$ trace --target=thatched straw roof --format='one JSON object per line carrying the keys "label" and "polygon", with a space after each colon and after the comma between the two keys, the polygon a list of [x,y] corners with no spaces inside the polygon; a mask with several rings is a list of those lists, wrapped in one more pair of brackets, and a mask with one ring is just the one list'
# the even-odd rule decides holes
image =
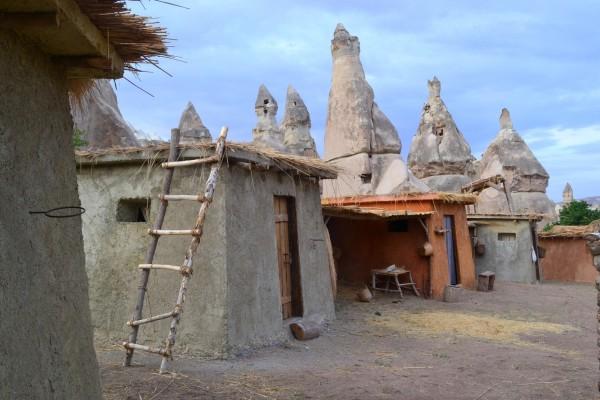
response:
{"label": "thatched straw roof", "polygon": [[600,232],[600,220],[597,220],[587,225],[578,226],[555,225],[548,231],[542,232],[537,235],[541,238],[583,238],[587,235]]}
{"label": "thatched straw roof", "polygon": [[343,206],[324,205],[322,208],[324,216],[361,219],[398,219],[412,217],[428,216],[435,212],[430,211],[416,211],[405,209],[388,210],[375,207]]}
{"label": "thatched straw roof", "polygon": [[120,78],[125,70],[139,72],[136,64],[145,63],[157,65],[157,57],[168,57],[167,36],[165,29],[157,25],[155,21],[149,18],[135,15],[127,8],[125,0],[16,0],[0,2],[0,20],[2,28],[12,30],[36,44],[39,50],[51,56],[53,61],[64,66],[68,80],[107,78]]}
{"label": "thatched straw roof", "polygon": [[322,205],[358,205],[370,203],[393,203],[416,202],[425,202],[429,201],[460,204],[475,204],[477,197],[471,194],[444,192],[430,192],[424,193],[408,192],[389,195],[363,195],[344,197],[335,197],[322,199]]}
{"label": "thatched straw roof", "polygon": [[[278,170],[294,172],[305,176],[332,179],[336,177],[338,172],[337,168],[319,159],[278,152],[248,143],[228,142],[226,143],[225,162],[244,163],[254,167],[258,170]],[[142,163],[153,164],[167,159],[169,147],[169,143],[141,147],[120,147],[104,149],[83,151],[76,151],[77,164],[82,165],[100,165]],[[206,143],[183,144],[179,145],[181,160],[201,157],[214,152],[215,143]]]}
{"label": "thatched straw roof", "polygon": [[137,71],[133,64],[142,63],[154,63],[153,58],[167,56],[167,47],[166,43],[167,35],[166,30],[156,24],[156,22],[146,17],[136,15],[130,12],[124,0],[76,0],[83,13],[87,15],[91,21],[101,32],[105,32],[107,38],[124,61],[126,69]]}

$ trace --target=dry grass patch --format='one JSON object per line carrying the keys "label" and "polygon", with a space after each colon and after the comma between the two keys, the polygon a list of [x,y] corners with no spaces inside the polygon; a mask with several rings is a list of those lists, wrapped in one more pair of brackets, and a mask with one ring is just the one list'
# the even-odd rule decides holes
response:
{"label": "dry grass patch", "polygon": [[434,312],[410,313],[404,312],[396,314],[393,318],[386,318],[372,319],[370,323],[387,328],[402,334],[422,334],[436,336],[446,334],[462,337],[469,337],[516,345],[543,347],[547,350],[561,351],[540,344],[524,340],[520,336],[527,335],[542,336],[547,333],[560,334],[571,331],[578,331],[575,327],[568,325],[534,321],[514,320],[485,314],[432,311]]}

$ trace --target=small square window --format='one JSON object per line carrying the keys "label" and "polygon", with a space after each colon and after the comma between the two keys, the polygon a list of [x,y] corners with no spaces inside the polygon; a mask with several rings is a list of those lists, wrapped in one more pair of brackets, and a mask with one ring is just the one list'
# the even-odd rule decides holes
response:
{"label": "small square window", "polygon": [[498,241],[515,241],[516,239],[516,233],[513,233],[501,232],[499,233],[498,234]]}
{"label": "small square window", "polygon": [[388,232],[408,232],[408,221],[406,220],[391,220],[393,221],[388,221],[387,226],[388,224]]}
{"label": "small square window", "polygon": [[149,219],[151,200],[147,198],[136,198],[132,199],[120,199],[117,207],[116,220],[119,222],[135,222],[146,223]]}

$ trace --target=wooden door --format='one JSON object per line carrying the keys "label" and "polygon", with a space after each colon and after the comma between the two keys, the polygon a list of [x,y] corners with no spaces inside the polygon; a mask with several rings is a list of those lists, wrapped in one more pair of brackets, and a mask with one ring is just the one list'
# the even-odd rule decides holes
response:
{"label": "wooden door", "polygon": [[294,203],[292,198],[281,196],[274,196],[276,242],[277,246],[278,266],[282,315],[283,319],[287,319],[294,316],[301,316],[302,308],[301,295],[299,277],[299,271],[295,225],[295,213],[293,207]]}
{"label": "wooden door", "polygon": [[457,262],[455,241],[454,224],[454,220],[453,216],[445,215],[444,220],[445,236],[449,273],[449,285],[456,285],[460,283],[458,271],[458,266]]}

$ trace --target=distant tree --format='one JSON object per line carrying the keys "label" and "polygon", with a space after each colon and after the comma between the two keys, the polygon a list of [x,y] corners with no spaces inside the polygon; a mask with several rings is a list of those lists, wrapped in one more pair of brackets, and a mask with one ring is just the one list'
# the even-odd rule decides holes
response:
{"label": "distant tree", "polygon": [[84,139],[85,135],[85,132],[76,127],[74,127],[73,136],[73,144],[76,149],[84,146],[88,144],[87,143]]}
{"label": "distant tree", "polygon": [[583,201],[574,200],[560,210],[558,225],[586,225],[592,222],[592,221],[600,219],[600,210],[593,210],[587,202]]}

